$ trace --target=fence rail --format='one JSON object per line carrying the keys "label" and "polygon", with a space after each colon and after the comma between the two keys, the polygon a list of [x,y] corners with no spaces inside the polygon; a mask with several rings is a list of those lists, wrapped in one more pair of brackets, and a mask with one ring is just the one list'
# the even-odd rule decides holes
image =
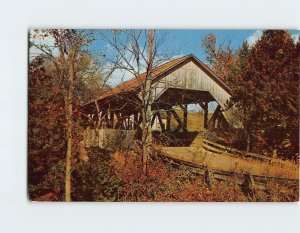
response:
{"label": "fence rail", "polygon": [[273,159],[272,158],[265,156],[259,154],[246,152],[242,151],[229,147],[213,142],[209,141],[210,140],[203,139],[203,145],[202,145],[205,150],[213,152],[218,154],[225,153],[229,155],[230,156],[236,157],[256,159],[257,160],[269,162]]}
{"label": "fence rail", "polygon": [[[207,165],[198,163],[194,161],[191,155],[191,159],[189,159],[189,156],[184,156],[184,158],[178,155],[179,151],[175,150],[175,154],[168,152],[162,148],[157,148],[157,153],[165,161],[175,165],[181,165],[189,167],[195,173],[204,176],[205,181],[209,186],[213,179],[214,180],[233,182],[238,185],[249,193],[255,198],[255,194],[256,190],[261,190],[266,192],[270,192],[269,183],[270,181],[275,182],[281,185],[291,187],[290,191],[295,188],[299,189],[299,179],[282,177],[261,175],[255,174],[232,171],[228,171],[217,169],[212,168]],[[242,158],[247,160],[251,159],[258,160],[264,162],[275,164],[274,163],[273,159],[271,158],[253,153],[247,153],[222,145],[203,139],[203,152],[208,151],[214,154],[219,154],[231,156],[238,158]],[[282,165],[279,161],[275,161],[275,163]],[[286,193],[288,191],[282,191],[282,193]],[[201,153],[201,149],[200,151],[196,153]]]}
{"label": "fence rail", "polygon": [[[193,173],[203,176],[205,183],[210,187],[214,180],[225,181],[234,183],[239,186],[245,192],[253,198],[256,199],[256,191],[260,190],[268,193],[271,191],[268,182],[275,182],[281,185],[286,186],[293,187],[299,190],[299,179],[294,179],[278,177],[266,176],[262,176],[246,173],[232,172],[208,168],[210,167],[200,165],[195,163],[186,161],[171,157],[168,155],[158,151],[158,154],[164,161],[172,164],[176,166],[184,166],[189,167]],[[293,190],[281,190],[281,193],[285,194]]]}

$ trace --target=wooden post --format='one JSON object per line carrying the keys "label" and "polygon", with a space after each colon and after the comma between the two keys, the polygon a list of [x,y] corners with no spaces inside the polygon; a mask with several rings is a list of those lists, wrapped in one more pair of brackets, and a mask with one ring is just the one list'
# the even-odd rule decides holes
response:
{"label": "wooden post", "polygon": [[212,187],[214,184],[214,178],[213,171],[209,169],[208,168],[205,172],[205,182],[208,187]]}
{"label": "wooden post", "polygon": [[171,116],[172,116],[170,111],[168,109],[167,111],[167,118],[166,127],[166,131],[170,131],[171,127]]}
{"label": "wooden post", "polygon": [[210,125],[214,128],[216,125],[216,120],[219,115],[219,112],[221,108],[220,105],[218,105],[209,121],[207,127],[211,126]]}
{"label": "wooden post", "polygon": [[99,128],[99,130],[102,126],[102,120],[103,122],[102,118],[103,116],[102,117],[103,113],[103,112],[102,110],[99,114],[99,120],[98,118],[99,122],[98,120],[96,128]]}
{"label": "wooden post", "polygon": [[155,112],[152,117],[151,122],[151,127],[152,127],[155,121],[155,120],[157,113],[158,112]]}
{"label": "wooden post", "polygon": [[114,128],[114,112],[112,111],[110,111],[110,119],[109,128]]}
{"label": "wooden post", "polygon": [[131,126],[132,126],[131,123],[131,118],[129,115],[127,118],[127,128],[128,130],[132,129]]}
{"label": "wooden post", "polygon": [[117,120],[117,122],[115,128],[118,129],[116,128],[121,128],[122,130],[123,126],[123,120],[122,116],[120,112],[116,112]]}
{"label": "wooden post", "polygon": [[170,111],[173,115],[175,119],[178,123],[178,127],[176,128],[180,129],[183,129],[183,124],[180,118],[174,109],[171,109]]}
{"label": "wooden post", "polygon": [[183,130],[186,131],[187,131],[187,120],[188,114],[187,105],[184,105],[183,112]]}
{"label": "wooden post", "polygon": [[208,102],[203,103],[205,104],[201,103],[199,103],[199,104],[203,110],[204,116],[204,123],[203,125],[206,130],[208,126]]}
{"label": "wooden post", "polygon": [[165,127],[162,120],[160,112],[158,110],[157,115],[157,117],[161,128],[163,133],[164,131],[165,133]]}
{"label": "wooden post", "polygon": [[256,197],[255,182],[253,176],[250,174],[244,174],[244,181],[242,185],[246,194],[248,194],[253,201],[256,201]]}
{"label": "wooden post", "polygon": [[128,118],[129,117],[125,116],[123,118],[123,129],[126,129],[124,130],[128,129]]}
{"label": "wooden post", "polygon": [[122,120],[122,129],[127,129],[127,117],[123,115]]}
{"label": "wooden post", "polygon": [[105,115],[104,119],[105,125],[104,123],[105,127],[105,128],[109,128],[109,121],[108,116],[108,112],[106,112]]}
{"label": "wooden post", "polygon": [[138,113],[136,113],[138,112],[134,113],[134,121],[133,128],[134,130],[137,129],[138,123]]}
{"label": "wooden post", "polygon": [[216,115],[214,123],[214,128],[218,128],[219,126],[219,116],[220,112],[219,110],[216,114]]}
{"label": "wooden post", "polygon": [[142,120],[142,115],[139,111],[138,116],[138,125],[136,126],[140,126],[142,122],[143,118]]}

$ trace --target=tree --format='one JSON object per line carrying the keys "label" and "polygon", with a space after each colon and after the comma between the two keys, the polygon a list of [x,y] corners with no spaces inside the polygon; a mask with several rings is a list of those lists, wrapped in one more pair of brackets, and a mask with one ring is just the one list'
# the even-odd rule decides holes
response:
{"label": "tree", "polygon": [[[287,157],[292,157],[298,152],[298,115],[299,109],[298,105],[299,93],[299,52],[297,52],[297,47],[293,42],[291,36],[287,31],[277,30],[266,30],[259,41],[251,49],[245,43],[238,54],[238,65],[230,77],[234,92],[234,100],[239,103],[242,110],[243,118],[243,124],[249,138],[247,149],[250,149],[251,134],[256,130],[256,138],[259,130],[263,129],[263,147],[267,147],[268,151],[277,150],[273,153],[282,152]],[[294,148],[288,153],[286,149],[288,144],[291,144],[287,147]]]}
{"label": "tree", "polygon": [[233,113],[236,119],[240,122],[242,127],[243,127],[246,138],[247,145],[246,146],[247,153],[250,149],[251,141],[251,131],[253,124],[256,120],[256,108],[252,104],[253,95],[250,90],[253,88],[253,81],[251,77],[248,72],[249,70],[249,63],[250,49],[248,43],[244,42],[242,46],[237,53],[237,59],[236,66],[231,70],[231,74],[228,78],[228,81],[232,89],[233,93],[232,100],[235,104]]}
{"label": "tree", "polygon": [[45,187],[54,187],[55,180],[52,180],[48,185],[37,191],[33,188],[40,184],[53,165],[63,159],[62,153],[65,151],[66,145],[65,129],[64,100],[64,95],[60,80],[56,75],[53,65],[46,58],[37,56],[29,62],[28,75],[28,143],[28,185],[29,197],[33,198],[36,194],[43,195],[51,190]]}
{"label": "tree", "polygon": [[54,72],[50,62],[48,62],[44,57],[37,57],[29,63],[28,76],[28,80],[29,92],[28,96],[29,102],[28,101],[29,115],[29,132],[28,148],[30,152],[29,155],[39,154],[39,152],[54,151],[59,151],[64,149],[64,129],[63,125],[64,121],[64,102],[63,91],[60,85],[61,83],[55,72]]}
{"label": "tree", "polygon": [[[142,141],[141,141],[143,149],[143,170],[145,174],[147,170],[147,163],[151,150],[152,139],[151,124],[153,98],[152,94],[152,76],[153,68],[167,60],[168,54],[159,51],[161,45],[164,41],[164,37],[156,37],[154,30],[119,30],[107,31],[107,30],[101,33],[102,38],[109,46],[110,50],[110,54],[106,56],[108,64],[112,64],[116,69],[132,75],[134,79],[138,82],[140,90],[138,94],[138,100],[128,99],[128,101],[136,105],[142,117]],[[140,75],[144,72],[144,76]]]}
{"label": "tree", "polygon": [[[76,68],[76,64],[78,61],[79,52],[83,47],[88,45],[93,40],[90,32],[82,30],[56,29],[50,29],[48,30],[35,30],[35,33],[29,37],[39,36],[43,39],[50,38],[54,40],[54,43],[50,45],[46,43],[39,44],[35,44],[34,40],[30,40],[29,46],[38,49],[43,57],[46,57],[54,65],[57,77],[61,80],[63,88],[64,98],[64,105],[66,120],[65,118],[66,128],[66,137],[67,141],[66,150],[65,182],[65,201],[71,201],[71,184],[72,162],[72,148],[74,145],[74,105],[75,101],[74,96],[76,76],[77,71]],[[53,52],[54,48],[58,50],[58,54],[56,57]]]}
{"label": "tree", "polygon": [[114,69],[113,67],[107,67],[104,69],[102,64],[100,64],[99,58],[95,59],[90,53],[86,52],[80,52],[80,56],[77,63],[78,65],[77,71],[77,75],[78,79],[76,81],[76,86],[78,90],[77,95],[80,99],[80,103],[83,104],[94,100],[100,96],[107,91],[109,91],[109,86],[107,82],[110,76]]}
{"label": "tree", "polygon": [[151,150],[152,139],[151,126],[151,117],[152,113],[151,109],[153,102],[151,86],[152,84],[152,79],[153,57],[153,50],[154,34],[154,30],[149,30],[148,33],[148,62],[146,74],[145,85],[142,85],[141,94],[143,103],[144,103],[142,114],[142,127],[143,131],[142,135],[143,149],[143,172],[146,173],[147,171],[147,167],[148,157],[150,156]]}
{"label": "tree", "polygon": [[211,69],[226,83],[228,83],[228,80],[227,80],[231,73],[231,70],[235,67],[236,59],[236,54],[233,49],[230,41],[217,46],[217,42],[216,37],[214,34],[207,34],[202,41],[202,47],[205,51],[207,56],[206,60]]}

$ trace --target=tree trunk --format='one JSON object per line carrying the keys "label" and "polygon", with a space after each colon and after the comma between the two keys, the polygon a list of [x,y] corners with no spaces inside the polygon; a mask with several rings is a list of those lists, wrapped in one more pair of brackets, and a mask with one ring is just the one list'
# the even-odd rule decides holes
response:
{"label": "tree trunk", "polygon": [[152,76],[151,71],[152,73],[153,57],[153,46],[154,34],[154,30],[148,30],[148,60],[147,73],[145,83],[144,93],[142,93],[144,96],[142,116],[143,122],[142,120],[143,126],[142,136],[143,150],[143,171],[145,175],[147,172],[148,159],[151,153],[152,136],[151,121],[151,117],[152,111],[151,113],[152,99],[152,93],[151,88]]}
{"label": "tree trunk", "polygon": [[100,112],[100,108],[98,103],[96,99],[95,102],[95,103],[97,114],[97,118],[98,118],[97,122],[96,129],[100,128],[101,120],[102,120],[101,117]]}
{"label": "tree trunk", "polygon": [[66,105],[67,104],[66,108],[67,128],[67,144],[66,163],[65,184],[65,201],[69,202],[70,200],[71,202],[71,183],[72,161],[72,144],[73,122],[72,118],[73,112],[73,106],[74,84],[74,51],[71,55],[71,60],[70,58],[68,66],[69,64],[68,80],[69,82]]}
{"label": "tree trunk", "polygon": [[149,119],[147,111],[143,111],[142,116],[142,127],[143,125],[142,136],[143,154],[143,171],[145,175],[147,172],[148,159],[150,155],[151,151],[152,136],[151,127],[151,114]]}

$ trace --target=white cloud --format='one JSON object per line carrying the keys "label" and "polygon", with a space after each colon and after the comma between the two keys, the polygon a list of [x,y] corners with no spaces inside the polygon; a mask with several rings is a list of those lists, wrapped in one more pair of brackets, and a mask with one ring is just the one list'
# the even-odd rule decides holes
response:
{"label": "white cloud", "polygon": [[247,41],[250,46],[254,45],[256,42],[257,41],[260,39],[263,33],[263,31],[261,30],[256,30],[254,33],[247,38]]}
{"label": "white cloud", "polygon": [[296,33],[298,34],[292,34],[292,38],[295,44],[299,41],[299,39],[300,33]]}

